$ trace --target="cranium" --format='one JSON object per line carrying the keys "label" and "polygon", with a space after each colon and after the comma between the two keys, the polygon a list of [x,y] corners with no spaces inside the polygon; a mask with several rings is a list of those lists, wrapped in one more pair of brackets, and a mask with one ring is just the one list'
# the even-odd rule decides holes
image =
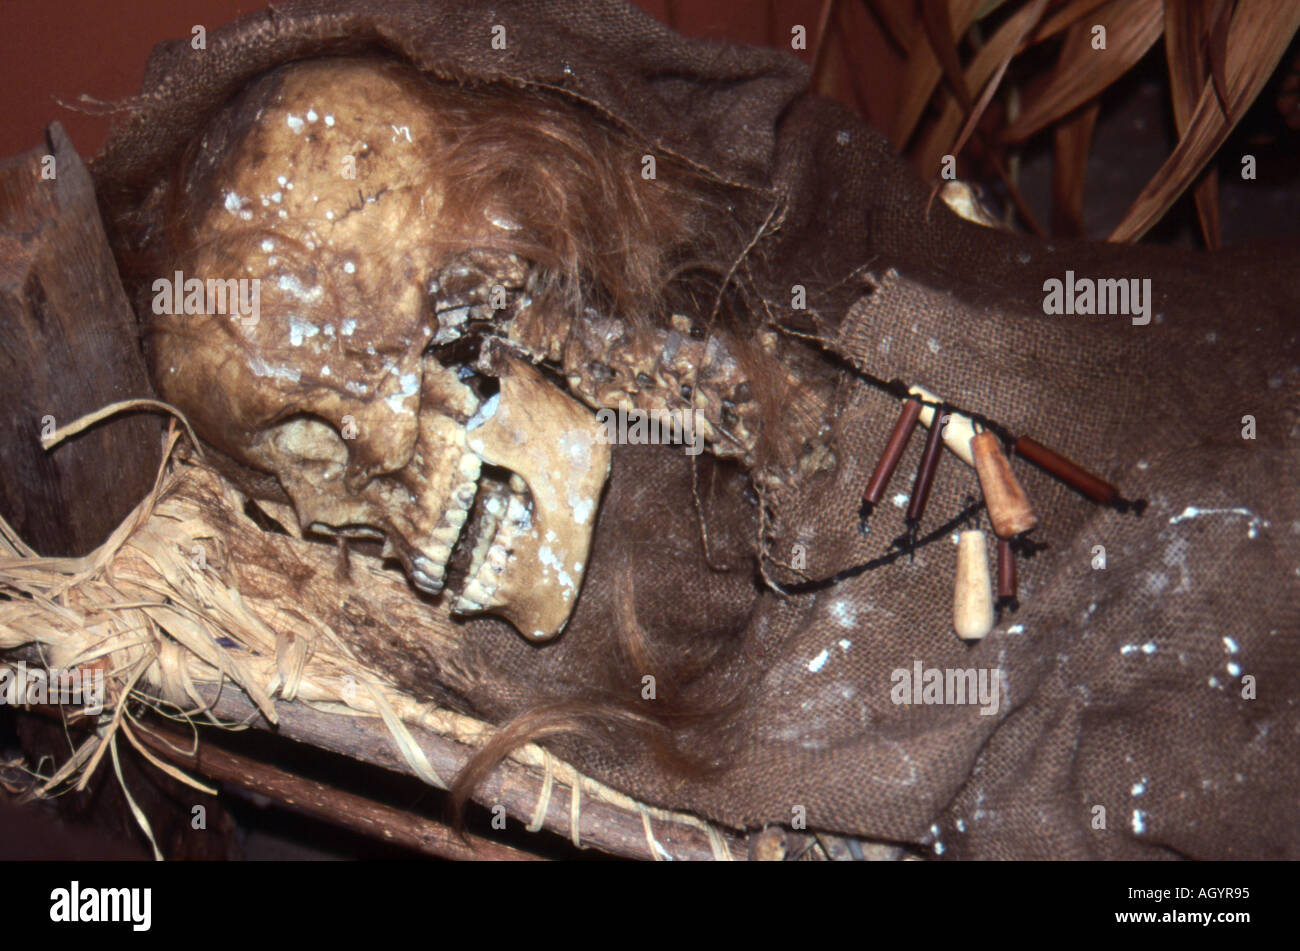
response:
{"label": "cranium", "polygon": [[[259,319],[240,313],[154,314],[150,326],[152,372],[161,395],[183,409],[204,439],[248,466],[275,474],[292,502],[304,531],[384,540],[384,553],[399,560],[416,589],[438,596],[457,570],[465,573],[451,608],[458,613],[492,612],[508,619],[527,637],[545,640],[564,628],[580,588],[610,457],[592,408],[691,410],[714,453],[752,462],[759,412],[742,367],[720,336],[705,337],[684,315],[633,333],[630,322],[597,314],[582,299],[557,308],[537,265],[509,249],[527,211],[489,193],[471,215],[448,213],[461,183],[448,178],[438,163],[457,100],[413,70],[383,61],[336,59],[293,64],[257,80],[215,120],[181,171],[170,265],[188,280],[260,280]],[[478,355],[463,345],[484,325],[494,328]]]}
{"label": "cranium", "polygon": [[[490,290],[518,295],[527,277],[522,263],[509,253],[448,253],[437,220],[445,186],[421,159],[438,135],[436,109],[401,72],[370,63],[320,62],[288,70],[274,81],[275,93],[251,90],[241,110],[256,109],[256,119],[233,141],[233,124],[215,127],[201,145],[186,192],[188,221],[201,238],[178,264],[185,279],[259,279],[260,314],[155,315],[152,338],[153,372],[163,396],[184,408],[207,439],[243,463],[277,475],[305,530],[385,539],[385,554],[398,558],[417,589],[438,595],[476,495],[483,495],[471,560],[455,611],[496,611],[529,637],[545,640],[562,630],[581,584],[598,498],[608,473],[609,447],[598,442],[592,414],[545,380],[528,362],[506,353],[490,357],[495,383],[465,364],[445,366],[431,350],[441,317],[452,337],[458,324],[490,316]],[[510,225],[484,217],[484,229]]]}

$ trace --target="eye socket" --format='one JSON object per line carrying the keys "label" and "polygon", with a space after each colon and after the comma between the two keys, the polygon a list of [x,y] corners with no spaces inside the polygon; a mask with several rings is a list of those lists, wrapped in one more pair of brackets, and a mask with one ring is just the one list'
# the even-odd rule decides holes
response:
{"label": "eye socket", "polygon": [[431,343],[426,347],[423,356],[432,357],[446,367],[472,366],[477,363],[483,337],[480,331],[466,333],[449,342],[443,343]]}
{"label": "eye socket", "polygon": [[346,468],[348,460],[348,450],[342,434],[334,424],[319,416],[309,413],[297,413],[267,428],[262,438],[268,440],[278,453],[294,457],[307,464],[335,465]]}
{"label": "eye socket", "polygon": [[491,326],[484,322],[477,326],[471,324],[466,334],[451,342],[443,344],[430,344],[424,352],[424,357],[432,357],[445,367],[455,370],[460,380],[472,389],[480,401],[497,394],[500,388],[499,382],[496,378],[478,371],[479,354],[484,341],[491,334],[486,332]]}

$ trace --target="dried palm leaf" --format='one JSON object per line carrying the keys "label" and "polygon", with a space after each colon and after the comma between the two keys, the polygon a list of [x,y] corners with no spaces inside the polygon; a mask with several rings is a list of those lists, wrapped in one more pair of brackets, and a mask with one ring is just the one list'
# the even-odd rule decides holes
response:
{"label": "dried palm leaf", "polygon": [[1291,0],[1255,0],[1237,5],[1228,31],[1226,57],[1226,115],[1211,80],[1206,82],[1180,141],[1171,156],[1134,201],[1123,219],[1110,236],[1110,241],[1131,241],[1140,238],[1172,205],[1216,153],[1271,76],[1300,25],[1300,5]]}

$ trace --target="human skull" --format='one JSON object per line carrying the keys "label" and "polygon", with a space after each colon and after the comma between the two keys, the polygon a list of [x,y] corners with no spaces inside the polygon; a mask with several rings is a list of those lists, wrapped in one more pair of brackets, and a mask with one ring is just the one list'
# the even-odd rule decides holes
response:
{"label": "human skull", "polygon": [[[496,612],[529,638],[544,640],[563,630],[579,591],[610,455],[591,413],[514,353],[485,349],[477,365],[441,363],[431,345],[455,339],[462,325],[526,301],[527,268],[515,255],[482,249],[474,234],[442,234],[438,217],[449,187],[429,161],[440,122],[427,88],[410,71],[373,61],[333,60],[298,64],[258,81],[209,129],[185,172],[180,219],[195,237],[175,260],[181,280],[258,280],[258,313],[218,313],[208,298],[198,315],[157,313],[150,319],[152,371],[162,396],[182,408],[205,439],[246,465],[277,475],[305,531],[384,539],[384,554],[398,558],[416,589],[438,595],[477,496],[477,537],[464,541],[470,560],[454,612]],[[511,229],[506,209],[484,209],[482,229]]]}
{"label": "human skull", "polygon": [[[762,380],[768,404],[782,406],[782,430],[801,439],[823,404],[801,408],[816,390],[796,361],[778,358],[769,331],[751,348],[678,312],[652,322],[620,312],[616,295],[577,293],[554,277],[566,267],[585,276],[633,246],[649,252],[710,233],[693,210],[701,192],[640,178],[640,152],[563,106],[473,99],[406,66],[375,59],[326,59],[291,64],[256,79],[217,116],[180,168],[169,205],[167,274],[182,282],[258,281],[256,316],[199,297],[184,316],[156,306],[149,325],[151,366],[160,394],[184,411],[203,438],[240,462],[278,477],[305,531],[384,540],[384,553],[399,560],[416,589],[437,596],[462,568],[465,578],[450,606],[457,613],[491,612],[509,619],[525,636],[542,641],[564,629],[581,585],[610,456],[607,434],[591,409],[679,414],[714,454],[752,467],[758,454],[760,406],[750,380]],[[480,175],[480,158],[506,137],[512,158]],[[639,233],[594,230],[593,222],[639,222]],[[586,257],[559,246],[576,231],[584,234]],[[642,282],[631,297],[653,299],[653,282]],[[446,161],[450,140],[474,142]],[[553,141],[564,142],[555,156],[532,157]]]}

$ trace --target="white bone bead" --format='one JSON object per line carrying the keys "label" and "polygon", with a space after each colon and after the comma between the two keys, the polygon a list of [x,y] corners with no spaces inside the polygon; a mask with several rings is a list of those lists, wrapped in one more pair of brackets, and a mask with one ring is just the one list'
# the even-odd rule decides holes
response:
{"label": "white bone bead", "polygon": [[[968,416],[948,410],[949,421],[944,430],[943,437],[944,444],[969,466],[974,467],[974,459],[970,445],[970,439],[976,435],[974,423]],[[940,397],[919,386],[910,386],[908,392],[927,402],[941,403]],[[928,428],[932,425],[935,412],[935,406],[923,405],[920,417],[920,422]]]}
{"label": "white bone bead", "polygon": [[953,612],[954,628],[958,636],[964,640],[979,640],[990,632],[994,623],[993,601],[989,567],[984,533],[978,529],[960,532],[959,538]]}

